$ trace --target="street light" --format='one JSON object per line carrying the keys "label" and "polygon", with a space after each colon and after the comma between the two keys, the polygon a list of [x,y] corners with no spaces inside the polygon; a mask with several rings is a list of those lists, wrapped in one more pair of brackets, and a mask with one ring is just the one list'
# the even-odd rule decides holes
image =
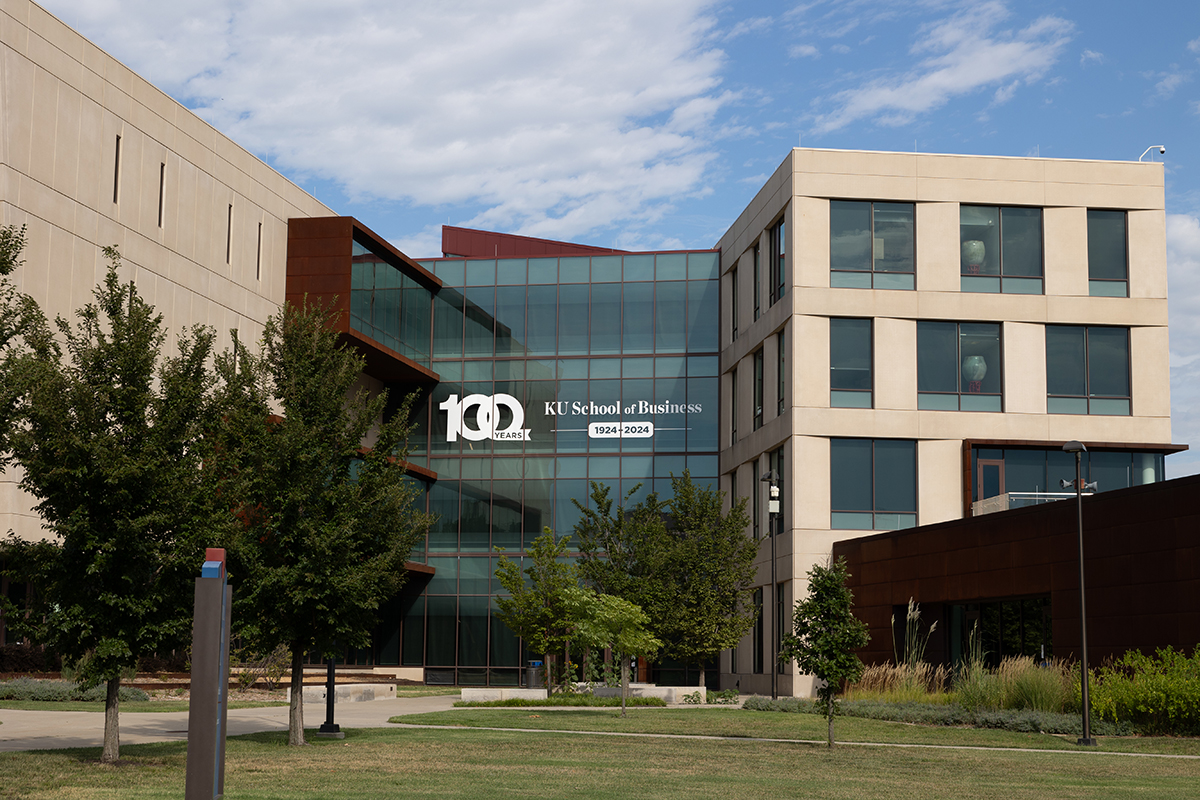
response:
{"label": "street light", "polygon": [[1090,734],[1090,709],[1088,663],[1087,658],[1087,622],[1084,565],[1082,501],[1081,453],[1086,452],[1086,448],[1081,442],[1073,440],[1063,445],[1063,452],[1074,453],[1076,477],[1074,483],[1077,499],[1077,523],[1079,547],[1080,592],[1081,640],[1082,737],[1076,741],[1078,745],[1095,746],[1099,743]]}
{"label": "street light", "polygon": [[771,669],[772,699],[778,699],[778,671],[780,620],[775,618],[778,614],[779,606],[777,594],[778,588],[776,573],[776,522],[780,509],[780,490],[778,484],[779,477],[776,471],[770,470],[759,479],[769,485],[769,499],[768,504],[769,526],[771,545],[771,574],[772,590],[771,595],[772,607],[772,617],[775,623],[775,630],[772,636],[772,648],[773,656]]}

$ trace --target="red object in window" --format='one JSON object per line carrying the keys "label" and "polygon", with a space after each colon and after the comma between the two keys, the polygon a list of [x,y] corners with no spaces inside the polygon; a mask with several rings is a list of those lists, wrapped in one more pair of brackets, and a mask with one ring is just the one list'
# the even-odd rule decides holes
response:
{"label": "red object in window", "polygon": [[982,393],[982,381],[977,380],[975,381],[968,381],[968,393]]}

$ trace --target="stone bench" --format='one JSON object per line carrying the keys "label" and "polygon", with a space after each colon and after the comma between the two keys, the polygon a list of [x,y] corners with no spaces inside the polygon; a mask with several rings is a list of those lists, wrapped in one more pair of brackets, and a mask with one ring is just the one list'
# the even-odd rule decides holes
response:
{"label": "stone bench", "polygon": [[[372,701],[396,698],[396,688],[394,684],[386,683],[371,683],[367,684],[335,684],[335,703]],[[326,685],[306,685],[303,690],[303,703],[326,703]],[[291,698],[291,691],[290,686],[287,691],[287,696],[289,703]]]}

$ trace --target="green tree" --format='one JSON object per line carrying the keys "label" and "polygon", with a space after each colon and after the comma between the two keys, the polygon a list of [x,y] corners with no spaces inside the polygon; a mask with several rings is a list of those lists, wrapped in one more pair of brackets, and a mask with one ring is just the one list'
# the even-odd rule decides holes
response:
{"label": "green tree", "polygon": [[381,420],[387,402],[386,391],[373,397],[356,387],[365,359],[338,342],[326,309],[288,305],[267,321],[259,355],[253,355],[237,341],[230,355],[218,359],[225,416],[218,456],[225,483],[221,489],[242,522],[228,542],[235,595],[234,622],[238,634],[260,652],[270,652],[282,643],[291,650],[291,694],[289,744],[304,745],[302,669],[306,653],[327,658],[348,646],[366,646],[377,622],[379,605],[397,593],[406,577],[405,563],[432,520],[413,506],[420,489],[404,475],[410,398],[391,419]]}
{"label": "green tree", "polygon": [[592,647],[609,648],[620,663],[622,692],[621,716],[626,717],[626,700],[629,694],[630,672],[630,658],[651,658],[662,646],[662,642],[648,631],[649,618],[640,607],[624,599],[608,594],[594,592],[584,588],[576,588],[574,592],[576,609],[573,615],[579,620],[576,633],[578,640]]}
{"label": "green tree", "polygon": [[107,683],[103,762],[115,761],[119,754],[118,702],[121,673],[136,668],[138,658],[183,642],[190,633],[192,589],[203,558],[203,537],[217,533],[221,521],[203,477],[204,423],[212,417],[210,405],[212,331],[200,327],[180,336],[176,358],[160,358],[166,336],[160,315],[139,296],[133,283],[123,284],[118,280],[119,253],[106,247],[109,266],[104,283],[94,291],[94,301],[77,312],[77,326],[57,318],[58,339],[42,319],[27,330],[30,352],[17,361],[9,375],[18,392],[15,412],[19,422],[8,442],[22,472],[21,487],[37,498],[35,509],[58,544],[11,542],[19,560],[32,565],[33,577],[43,596],[37,638],[59,652],[84,684]]}
{"label": "green tree", "polygon": [[853,594],[845,584],[848,574],[844,559],[840,558],[829,566],[815,565],[808,572],[809,596],[795,604],[793,619],[793,633],[785,637],[780,649],[780,660],[786,662],[795,659],[801,671],[815,676],[823,682],[817,693],[825,707],[828,724],[828,747],[834,746],[835,695],[844,681],[857,681],[865,667],[854,651],[865,646],[869,641],[867,626],[852,614]]}
{"label": "green tree", "polygon": [[578,625],[580,609],[584,607],[578,594],[579,584],[576,566],[563,560],[570,537],[557,538],[548,527],[527,548],[526,555],[529,565],[524,571],[525,579],[518,564],[503,554],[498,559],[495,576],[508,595],[497,597],[497,617],[522,640],[531,652],[543,654],[547,687],[552,693],[551,664],[553,655],[562,651],[564,658],[559,677],[564,682],[570,679],[570,643]]}
{"label": "green tree", "polygon": [[757,543],[744,535],[749,522],[745,512],[745,499],[739,500],[727,514],[721,512],[724,493],[696,486],[686,470],[681,477],[672,476],[672,499],[664,503],[653,493],[634,507],[613,509],[608,487],[592,483],[592,508],[576,503],[584,515],[576,527],[582,558],[579,570],[585,579],[603,592],[616,595],[641,607],[650,618],[650,631],[664,643],[663,652],[670,657],[699,667],[701,685],[705,684],[704,661],[736,643],[754,624],[754,609],[749,601],[754,581]]}

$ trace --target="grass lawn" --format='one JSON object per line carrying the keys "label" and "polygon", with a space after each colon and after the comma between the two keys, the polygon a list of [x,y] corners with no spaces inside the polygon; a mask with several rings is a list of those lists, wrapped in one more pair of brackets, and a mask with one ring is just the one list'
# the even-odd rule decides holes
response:
{"label": "grass lawn", "polygon": [[[486,709],[464,708],[451,711],[393,717],[390,721],[395,723],[553,730],[576,730],[812,740],[826,740],[826,719],[819,715],[702,708],[630,709],[628,719],[622,720],[617,709]],[[1099,737],[1100,748],[1084,748],[1075,744],[1075,737],[979,729],[927,726],[839,716],[835,721],[835,738],[839,741],[964,746],[1144,753],[1200,756],[1200,739],[1163,737]],[[1200,762],[1196,762],[1196,774],[1200,776]]]}
{"label": "grass lawn", "polygon": [[[346,740],[318,741],[306,748],[288,748],[283,732],[231,738],[227,746],[226,798],[362,798],[437,797],[707,798],[803,796],[809,798],[996,798],[1000,800],[1059,798],[1200,798],[1200,761],[1095,754],[842,747],[830,751],[821,746],[768,742],[664,739],[494,732],[459,728],[431,729],[348,730]],[[183,795],[185,743],[122,746],[122,764],[104,767],[95,762],[99,749],[0,754],[0,798],[177,798]]]}

